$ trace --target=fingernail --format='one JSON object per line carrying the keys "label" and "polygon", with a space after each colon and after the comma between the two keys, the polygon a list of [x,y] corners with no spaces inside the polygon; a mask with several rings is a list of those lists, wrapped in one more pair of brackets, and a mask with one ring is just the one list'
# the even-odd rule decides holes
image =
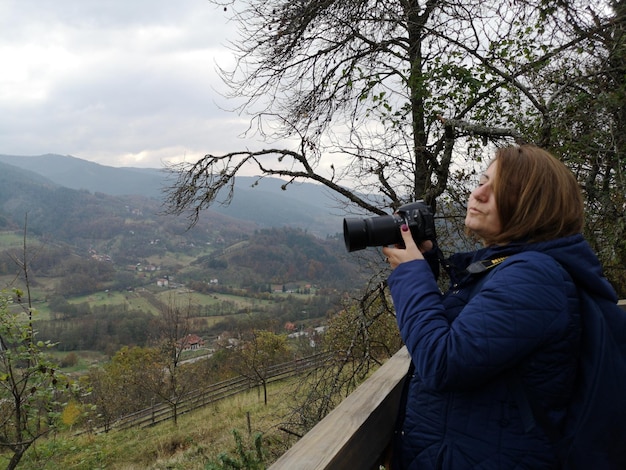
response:
{"label": "fingernail", "polygon": [[403,232],[407,232],[409,229],[409,227],[405,224],[404,223],[401,227],[401,229]]}

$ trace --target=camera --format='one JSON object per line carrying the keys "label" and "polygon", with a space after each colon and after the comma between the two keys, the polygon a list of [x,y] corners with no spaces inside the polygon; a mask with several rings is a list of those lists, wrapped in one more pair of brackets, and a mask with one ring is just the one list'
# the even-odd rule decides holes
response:
{"label": "camera", "polygon": [[343,230],[345,246],[348,252],[360,250],[370,246],[380,246],[400,244],[403,242],[400,228],[403,223],[409,227],[412,236],[416,243],[428,240],[434,240],[436,237],[433,214],[429,206],[422,199],[400,206],[394,215],[390,215],[368,218],[345,218],[343,222]]}

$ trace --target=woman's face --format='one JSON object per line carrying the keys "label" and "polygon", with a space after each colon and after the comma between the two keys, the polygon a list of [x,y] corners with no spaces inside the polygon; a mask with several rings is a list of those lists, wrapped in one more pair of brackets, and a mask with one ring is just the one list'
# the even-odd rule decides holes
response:
{"label": "woman's face", "polygon": [[465,224],[471,231],[484,240],[491,240],[500,233],[502,229],[495,198],[493,190],[493,182],[497,169],[498,161],[494,160],[485,172],[481,177],[479,184],[470,194],[465,221]]}

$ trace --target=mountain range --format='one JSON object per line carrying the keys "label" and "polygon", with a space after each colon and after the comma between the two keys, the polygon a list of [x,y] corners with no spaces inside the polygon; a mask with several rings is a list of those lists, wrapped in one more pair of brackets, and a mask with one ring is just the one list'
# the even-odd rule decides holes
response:
{"label": "mountain range", "polygon": [[[286,190],[281,189],[285,181],[278,178],[265,178],[242,176],[236,178],[234,196],[228,207],[216,204],[210,210],[230,217],[254,223],[261,227],[274,227],[287,226],[300,228],[319,237],[338,234],[342,229],[342,217],[336,201],[323,186],[311,183],[290,184]],[[171,185],[173,176],[165,170],[151,168],[109,167],[71,156],[46,154],[37,156],[0,155],[0,170],[4,174],[18,175],[18,170],[21,178],[42,184],[115,196],[126,196],[135,195],[163,201],[165,189]]]}

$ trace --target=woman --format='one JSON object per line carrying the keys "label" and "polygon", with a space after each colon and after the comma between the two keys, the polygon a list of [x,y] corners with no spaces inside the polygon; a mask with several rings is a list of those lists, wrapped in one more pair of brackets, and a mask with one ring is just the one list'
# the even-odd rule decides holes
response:
{"label": "woman", "polygon": [[418,249],[406,226],[401,227],[405,248],[387,247],[382,249],[393,269],[388,281],[395,307],[401,335],[412,358],[412,366],[395,441],[394,469],[554,469],[559,467],[551,442],[527,408],[526,393],[534,397],[556,427],[562,424],[575,379],[581,329],[578,303],[577,286],[596,294],[616,300],[616,293],[603,275],[600,263],[580,233],[583,225],[583,202],[576,180],[564,165],[544,150],[529,145],[500,148],[470,196],[465,221],[466,228],[482,240],[485,247],[475,252],[452,255],[448,264],[451,280],[450,290],[443,296],[421,251],[432,247],[429,241]]}

